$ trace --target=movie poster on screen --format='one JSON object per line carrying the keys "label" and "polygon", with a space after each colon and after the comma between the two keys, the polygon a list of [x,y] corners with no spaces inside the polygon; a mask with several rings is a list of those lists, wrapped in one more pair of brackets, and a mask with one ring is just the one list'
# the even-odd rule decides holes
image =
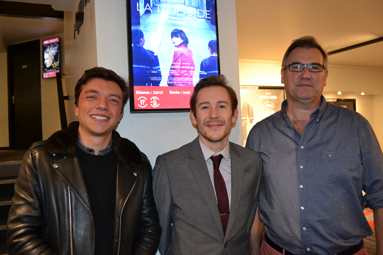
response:
{"label": "movie poster on screen", "polygon": [[59,55],[60,47],[59,43],[60,45],[59,39],[61,38],[51,38],[53,39],[44,40],[43,43],[43,78],[49,78],[56,77],[56,73],[60,71],[60,53]]}
{"label": "movie poster on screen", "polygon": [[151,1],[141,0],[127,0],[128,11],[129,57],[130,79],[133,89],[131,97],[131,111],[149,111],[188,110],[190,97],[196,84],[202,78],[219,73],[219,57],[217,29],[217,17],[215,0],[192,0],[188,1],[172,0],[155,0]]}

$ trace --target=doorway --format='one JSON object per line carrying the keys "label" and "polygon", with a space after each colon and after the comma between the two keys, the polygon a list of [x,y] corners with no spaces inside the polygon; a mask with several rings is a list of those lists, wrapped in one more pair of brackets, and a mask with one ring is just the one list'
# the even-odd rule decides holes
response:
{"label": "doorway", "polygon": [[36,40],[30,42],[14,45],[8,47],[8,60],[9,112],[9,140],[11,149],[27,149],[36,141],[42,140],[42,127],[41,104],[40,51],[40,40]]}

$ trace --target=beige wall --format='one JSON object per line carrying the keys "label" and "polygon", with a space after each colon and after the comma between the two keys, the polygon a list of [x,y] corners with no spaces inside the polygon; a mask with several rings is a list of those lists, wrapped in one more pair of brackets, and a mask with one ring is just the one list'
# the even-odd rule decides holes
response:
{"label": "beige wall", "polygon": [[80,78],[84,71],[97,65],[97,53],[96,48],[97,44],[96,39],[95,3],[97,1],[92,1],[88,2],[84,9],[84,21],[80,29],[80,34],[76,34],[76,38],[74,38],[74,31],[75,17],[79,1],[80,0],[75,1],[73,12],[64,12],[64,28],[65,50],[65,56],[64,83],[70,98],[69,102],[66,100],[66,105],[68,124],[77,119],[74,115],[73,107],[74,105],[74,90],[76,82]]}
{"label": "beige wall", "polygon": [[[356,110],[364,116],[370,123],[376,133],[383,149],[383,118],[380,113],[383,108],[383,68],[372,68],[329,65],[329,74],[326,86],[323,93],[326,98],[356,99]],[[281,62],[275,61],[251,60],[239,59],[240,79],[240,85],[254,85],[281,86],[280,76]],[[334,92],[341,90],[345,95],[340,96]],[[360,94],[363,90],[368,96],[361,96]]]}
{"label": "beige wall", "polygon": [[9,147],[9,136],[8,113],[8,81],[7,76],[8,78],[7,69],[7,53],[0,53],[0,147]]}
{"label": "beige wall", "polygon": [[[51,78],[45,79],[41,78],[41,103],[42,125],[42,130],[43,140],[45,140],[55,132],[61,128],[60,116],[58,100],[57,86],[57,82],[56,78]],[[65,65],[64,57],[66,52],[63,50],[65,42],[64,40],[64,34],[57,34],[46,37],[40,38],[42,43],[43,39],[44,40],[56,37],[60,37],[61,52],[61,56],[60,63],[62,69]],[[42,44],[40,51],[42,52]],[[43,65],[43,58],[41,62]],[[40,76],[42,78],[42,72]],[[42,58],[42,53],[40,57]]]}
{"label": "beige wall", "polygon": [[375,95],[373,98],[373,104],[374,112],[373,110],[374,122],[374,129],[380,144],[383,149],[383,119],[382,115],[383,107],[383,95]]}

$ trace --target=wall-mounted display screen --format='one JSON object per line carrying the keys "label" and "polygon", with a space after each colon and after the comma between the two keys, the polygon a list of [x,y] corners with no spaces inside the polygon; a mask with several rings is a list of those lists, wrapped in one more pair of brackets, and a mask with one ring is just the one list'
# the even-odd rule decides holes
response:
{"label": "wall-mounted display screen", "polygon": [[181,0],[127,0],[128,41],[131,95],[130,108],[131,112],[182,111],[189,110],[189,100],[197,82],[202,78],[219,73],[219,53],[217,27],[217,16],[215,0],[191,0],[187,1]]}
{"label": "wall-mounted display screen", "polygon": [[49,78],[56,77],[56,73],[61,71],[60,70],[60,38],[59,37],[50,39],[43,41],[42,49],[43,55],[43,78]]}

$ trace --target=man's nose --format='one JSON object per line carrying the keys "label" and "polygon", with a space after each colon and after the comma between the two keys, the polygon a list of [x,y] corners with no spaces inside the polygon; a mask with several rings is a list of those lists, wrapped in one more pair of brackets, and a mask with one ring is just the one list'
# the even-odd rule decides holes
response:
{"label": "man's nose", "polygon": [[102,96],[100,96],[97,101],[97,108],[102,109],[107,109],[108,105],[108,102],[106,97]]}
{"label": "man's nose", "polygon": [[210,116],[210,118],[215,118],[219,116],[219,113],[217,108],[216,107],[212,107],[210,110],[209,114]]}
{"label": "man's nose", "polygon": [[309,67],[304,67],[304,68],[301,73],[301,77],[304,78],[311,78],[311,73],[308,68]]}

